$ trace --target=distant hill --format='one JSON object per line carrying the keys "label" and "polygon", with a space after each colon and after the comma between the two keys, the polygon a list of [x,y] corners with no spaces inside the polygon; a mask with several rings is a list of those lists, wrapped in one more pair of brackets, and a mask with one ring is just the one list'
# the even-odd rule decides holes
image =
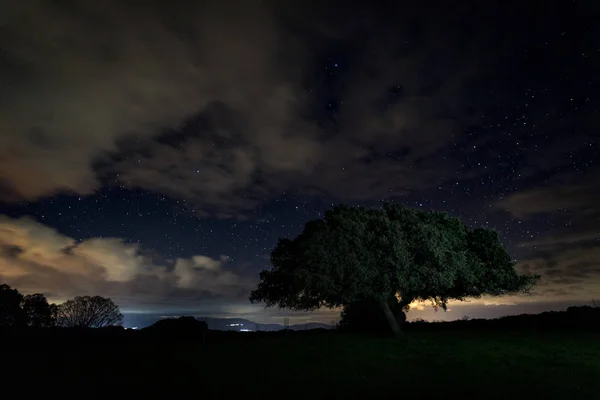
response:
{"label": "distant hill", "polygon": [[[284,326],[280,324],[259,324],[251,320],[240,318],[225,318],[203,317],[195,317],[201,321],[205,321],[208,325],[209,330],[258,331],[276,331],[283,330]],[[125,314],[126,327],[132,327],[143,328],[151,325],[157,321],[167,318],[175,318],[179,315],[168,316],[168,317],[158,315],[144,314]],[[292,330],[329,329],[334,328],[330,325],[321,323],[312,322],[310,323],[298,324],[290,325],[288,329]]]}
{"label": "distant hill", "polygon": [[[283,330],[284,326],[280,324],[260,324],[246,319],[234,318],[203,318],[199,317],[198,320],[205,321],[208,325],[209,329],[214,330],[256,331],[276,331]],[[334,328],[330,325],[321,323],[307,323],[303,324],[297,324],[288,326],[290,330],[328,329]]]}

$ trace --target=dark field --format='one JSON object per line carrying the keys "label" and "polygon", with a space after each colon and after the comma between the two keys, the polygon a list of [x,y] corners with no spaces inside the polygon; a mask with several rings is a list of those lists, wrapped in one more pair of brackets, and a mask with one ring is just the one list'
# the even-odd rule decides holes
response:
{"label": "dark field", "polygon": [[354,398],[388,394],[397,397],[493,398],[598,399],[600,395],[600,338],[597,333],[462,333],[456,332],[413,332],[400,339],[345,335],[338,333],[309,332],[284,334],[220,333],[209,332],[204,345],[200,341],[142,338],[138,332],[116,337],[85,339],[22,338],[3,348],[3,364],[12,366],[3,377],[14,374],[15,380],[2,381],[16,383],[17,376],[26,377],[27,381],[48,389],[48,394],[69,392],[69,388],[84,387],[96,394],[107,392],[121,398],[125,393],[136,397],[164,393],[188,393],[194,397],[243,398],[319,398],[344,396]]}

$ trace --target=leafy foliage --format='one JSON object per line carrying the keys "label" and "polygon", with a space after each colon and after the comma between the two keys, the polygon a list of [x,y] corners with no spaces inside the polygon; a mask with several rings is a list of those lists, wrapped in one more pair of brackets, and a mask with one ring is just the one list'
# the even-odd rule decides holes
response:
{"label": "leafy foliage", "polygon": [[97,328],[122,325],[123,321],[123,316],[120,312],[118,307],[111,299],[98,296],[80,296],[59,305],[57,309],[57,325],[64,327],[77,328]]}
{"label": "leafy foliage", "polygon": [[263,302],[267,305],[299,310],[313,310],[322,307],[340,307],[363,299],[386,300],[393,296],[398,296],[402,308],[406,309],[413,300],[427,300],[445,309],[449,300],[486,295],[500,295],[528,291],[539,277],[520,275],[514,270],[514,264],[500,240],[497,232],[486,229],[470,229],[459,219],[445,213],[419,210],[393,204],[387,204],[380,208],[370,209],[361,207],[337,206],[327,211],[322,219],[308,222],[300,235],[294,239],[281,239],[271,255],[272,268],[261,271],[259,284],[249,297],[252,302]]}

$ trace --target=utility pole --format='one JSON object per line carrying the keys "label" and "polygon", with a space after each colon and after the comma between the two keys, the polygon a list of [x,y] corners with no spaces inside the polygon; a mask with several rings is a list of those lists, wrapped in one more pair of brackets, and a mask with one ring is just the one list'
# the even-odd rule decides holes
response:
{"label": "utility pole", "polygon": [[289,328],[289,317],[284,317],[284,329],[287,331]]}

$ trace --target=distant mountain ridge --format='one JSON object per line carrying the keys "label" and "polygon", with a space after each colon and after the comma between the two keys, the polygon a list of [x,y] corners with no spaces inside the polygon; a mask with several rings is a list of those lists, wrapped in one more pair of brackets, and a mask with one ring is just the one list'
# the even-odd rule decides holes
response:
{"label": "distant mountain ridge", "polygon": [[[208,324],[208,328],[212,330],[252,331],[279,331],[285,328],[283,324],[261,324],[247,319],[239,318],[227,318],[205,317],[195,316],[195,318]],[[180,315],[167,316],[142,314],[125,314],[125,326],[129,328],[135,327],[141,329],[151,325],[159,320],[167,318],[178,318]],[[315,329],[331,329],[335,327],[329,324],[314,322],[299,324],[290,324],[288,329],[297,331]]]}
{"label": "distant mountain ridge", "polygon": [[[204,321],[208,324],[208,328],[212,330],[224,330],[247,331],[277,331],[285,329],[284,325],[278,324],[260,324],[250,320],[238,318],[223,318],[197,317],[198,320]],[[322,323],[312,322],[311,323],[297,324],[290,325],[288,329],[296,331],[302,330],[319,329],[330,329],[335,328],[331,325]]]}

